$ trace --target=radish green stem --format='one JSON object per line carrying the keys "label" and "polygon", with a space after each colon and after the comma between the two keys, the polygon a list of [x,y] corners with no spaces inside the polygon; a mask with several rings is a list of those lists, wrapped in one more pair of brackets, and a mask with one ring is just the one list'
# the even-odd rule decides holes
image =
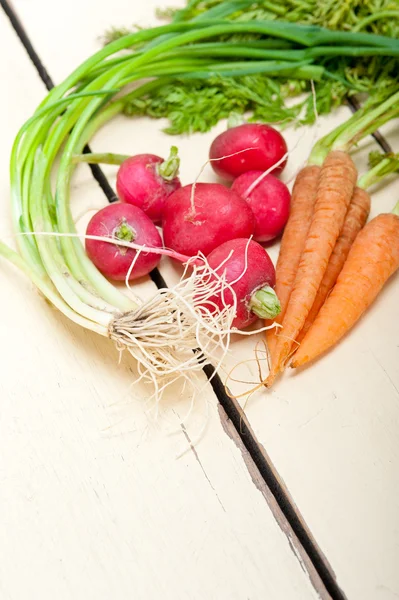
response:
{"label": "radish green stem", "polygon": [[252,295],[249,306],[250,310],[256,314],[259,317],[263,319],[274,319],[281,311],[281,306],[278,298],[273,288],[269,286],[266,286]]}
{"label": "radish green stem", "polygon": [[166,181],[171,181],[177,177],[179,173],[180,163],[180,159],[178,156],[178,149],[176,146],[172,146],[171,148],[169,157],[163,162],[157,165],[156,168],[157,173]]}
{"label": "radish green stem", "polygon": [[113,236],[119,240],[129,242],[133,242],[137,235],[133,228],[129,225],[125,219],[124,219],[120,225],[116,228],[115,228],[113,232]]}

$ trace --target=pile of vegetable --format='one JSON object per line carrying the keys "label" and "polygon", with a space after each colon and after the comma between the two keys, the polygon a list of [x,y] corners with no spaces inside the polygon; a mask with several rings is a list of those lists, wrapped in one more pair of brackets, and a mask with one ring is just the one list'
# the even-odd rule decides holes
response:
{"label": "pile of vegetable", "polygon": [[391,213],[377,216],[366,225],[370,209],[370,198],[366,189],[398,169],[399,163],[396,155],[381,159],[369,172],[359,179],[356,167],[348,151],[353,144],[391,118],[399,116],[399,90],[375,108],[371,101],[348,121],[316,144],[305,167],[298,174],[293,190],[291,212],[282,240],[277,266],[276,289],[282,306],[277,322],[281,328],[267,332],[271,369],[265,384],[270,387],[279,373],[283,371],[293,355],[291,366],[298,367],[313,360],[337,343],[353,326],[371,304],[389,278],[399,268],[399,202]]}
{"label": "pile of vegetable", "polygon": [[[289,233],[305,198],[313,199],[313,204],[304,207],[310,227],[302,226],[296,256],[318,258],[309,268],[318,272],[310,283],[305,258],[297,261],[298,277],[312,288],[311,294],[300,284],[292,281],[290,293],[282,294],[281,259],[277,267],[277,293],[280,297],[283,329],[294,339],[300,335],[344,225],[351,202],[357,206],[356,169],[343,151],[397,113],[397,96],[390,92],[391,64],[399,55],[399,40],[383,35],[330,30],[315,26],[275,20],[245,18],[245,10],[254,4],[244,0],[216,3],[204,13],[197,2],[190,2],[189,11],[176,14],[171,24],[135,32],[109,43],[75,70],[64,82],[52,89],[15,138],[11,158],[11,181],[13,220],[18,252],[0,243],[0,254],[25,272],[45,297],[58,309],[77,324],[113,340],[118,349],[129,351],[139,364],[139,376],[152,382],[157,400],[171,384],[181,377],[191,385],[192,374],[208,363],[219,365],[228,349],[231,332],[252,323],[257,316],[274,320],[281,309],[273,288],[276,272],[265,250],[257,243],[273,239],[282,232],[289,214],[290,194],[277,176],[284,167],[288,151],[282,136],[269,125],[248,123],[226,131],[211,145],[210,162],[225,181],[220,184],[196,183],[182,186],[178,176],[178,159],[175,148],[167,160],[151,154],[128,157],[116,155],[86,155],[84,149],[96,131],[119,113],[141,113],[171,86],[188,94],[211,90],[211,105],[216,106],[212,87],[215,81],[234,89],[233,98],[250,98],[251,106],[271,111],[276,96],[278,110],[290,111],[282,101],[281,85],[304,81],[337,82],[348,90],[358,89],[349,75],[340,76],[331,68],[335,60],[353,60],[358,56],[385,61],[384,83],[371,98],[370,113],[363,110],[347,129],[347,124],[316,148],[317,159],[299,175],[294,190],[290,217],[282,245],[290,247]],[[69,205],[71,181],[76,167],[81,161],[119,164],[117,187],[121,202],[105,209],[91,219],[83,245],[76,230]],[[177,287],[160,290],[145,304],[119,290],[110,280],[125,280],[128,289],[133,280],[154,268],[163,253],[185,264],[185,272]],[[277,334],[269,384],[285,363],[292,345]],[[330,172],[346,191],[331,207],[322,200],[322,191],[331,184]],[[397,265],[391,250],[392,261],[381,274],[379,288]],[[378,219],[380,230],[387,220],[393,237],[397,216]],[[300,318],[292,312],[298,299],[307,305]],[[301,344],[305,351],[313,329],[311,325]],[[247,84],[242,88],[244,77],[254,78],[249,94]],[[199,101],[194,112],[207,120]],[[313,326],[329,303],[336,296],[330,294]],[[339,277],[343,277],[352,255],[351,250]],[[258,76],[263,82],[273,92],[264,94]],[[375,168],[381,173],[386,169],[382,160]],[[370,223],[359,236],[376,228]],[[329,222],[327,239],[321,224]],[[196,129],[186,123],[179,131]],[[329,212],[332,218],[322,220],[321,215]],[[215,110],[216,120],[226,113]],[[315,240],[326,240],[318,247]],[[157,228],[161,224],[163,241]],[[242,110],[249,108],[245,99]]]}
{"label": "pile of vegetable", "polygon": [[[287,186],[271,173],[281,173],[287,161],[287,146],[281,134],[271,127],[263,124],[244,124],[231,128],[216,137],[210,148],[209,160],[215,172],[224,178],[224,183],[194,183],[182,187],[178,177],[180,162],[176,147],[172,147],[170,157],[166,160],[150,153],[128,157],[113,153],[85,154],[74,157],[75,162],[119,164],[116,181],[120,202],[110,205],[96,213],[89,222],[86,233],[86,251],[91,260],[106,277],[118,281],[131,281],[149,273],[159,262],[162,253],[180,262],[189,262],[199,256],[206,258],[207,266],[216,273],[223,268],[223,280],[230,288],[208,297],[205,304],[214,305],[223,313],[225,305],[237,305],[231,326],[242,330],[258,318],[274,318],[280,312],[280,305],[272,288],[275,282],[274,267],[266,251],[256,242],[274,239],[283,230],[289,215],[290,194]],[[165,249],[161,251],[162,241],[154,224],[161,226]],[[109,240],[119,240],[119,246],[110,245]],[[140,248],[128,247],[133,243]]]}

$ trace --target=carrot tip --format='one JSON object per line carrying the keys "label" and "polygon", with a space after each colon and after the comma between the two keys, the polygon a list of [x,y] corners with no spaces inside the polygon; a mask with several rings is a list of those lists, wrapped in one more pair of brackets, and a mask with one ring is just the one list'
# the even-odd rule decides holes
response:
{"label": "carrot tip", "polygon": [[272,387],[273,384],[275,380],[277,373],[276,373],[272,371],[266,379],[264,383],[265,387],[268,388]]}
{"label": "carrot tip", "polygon": [[305,355],[306,356],[295,358],[293,359],[290,365],[290,367],[295,369],[296,368],[300,367],[307,363],[309,361],[309,357]]}

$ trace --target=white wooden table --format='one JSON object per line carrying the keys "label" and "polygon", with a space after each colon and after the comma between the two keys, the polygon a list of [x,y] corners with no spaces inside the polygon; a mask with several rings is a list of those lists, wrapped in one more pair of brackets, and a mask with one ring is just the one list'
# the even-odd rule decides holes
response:
{"label": "white wooden table", "polygon": [[[151,419],[140,386],[131,387],[132,366],[127,359],[119,365],[112,344],[74,326],[45,304],[27,280],[2,260],[0,267],[3,355],[0,385],[0,497],[1,523],[0,600],[160,600],[304,600],[324,598],[359,600],[392,600],[399,597],[399,324],[397,305],[399,280],[396,276],[367,315],[339,347],[308,370],[284,378],[271,393],[263,391],[251,397],[243,412],[237,402],[220,401],[209,384],[185,427],[180,423],[188,408],[187,400],[167,401],[158,420]],[[33,47],[55,82],[59,82],[80,62],[99,47],[98,37],[112,25],[151,24],[157,0],[77,1],[13,0],[12,5]],[[0,11],[1,78],[3,89],[0,99],[0,142],[1,238],[11,243],[8,160],[14,135],[45,95],[44,84],[5,12]],[[147,151],[166,155],[172,140],[161,132],[161,122],[117,118],[96,135],[92,148],[127,153]],[[211,138],[225,126],[222,122],[212,134],[179,139],[183,183],[190,183],[206,159]],[[107,200],[86,166],[80,169],[74,183],[74,208],[77,212],[106,205]],[[399,193],[398,184],[392,183],[373,194],[373,214],[392,207]],[[240,361],[253,357],[254,338],[236,339],[224,372]],[[292,154],[287,178],[314,141],[311,130]],[[202,427],[206,404],[210,415],[206,434],[195,449],[176,459]],[[320,135],[348,116],[350,109],[344,108],[320,122]],[[360,170],[366,169],[367,152],[375,145],[371,138],[354,155]],[[256,381],[254,362],[246,362],[236,373],[238,379]],[[160,271],[170,285],[179,275],[165,260]],[[138,286],[137,293],[146,298],[156,287],[149,278]],[[392,124],[384,133],[398,150],[399,134]],[[103,169],[112,185],[116,179],[114,167]],[[300,132],[288,131],[288,140],[292,148]],[[241,384],[228,383],[235,394],[246,390]],[[207,168],[202,178],[212,180],[212,171]],[[275,245],[270,252],[275,259],[278,249]]]}

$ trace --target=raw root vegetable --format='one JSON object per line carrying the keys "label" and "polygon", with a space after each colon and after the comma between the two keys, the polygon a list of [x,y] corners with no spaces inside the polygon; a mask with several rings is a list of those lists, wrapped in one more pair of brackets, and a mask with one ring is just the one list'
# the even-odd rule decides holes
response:
{"label": "raw root vegetable", "polygon": [[366,189],[382,180],[389,175],[398,170],[399,164],[399,155],[391,154],[379,158],[377,164],[367,173],[360,178],[356,187],[339,237],[331,255],[330,260],[316,296],[315,300],[306,320],[305,324],[295,342],[300,343],[312,325],[326,299],[335,284],[348,256],[350,250],[355,239],[366,223],[370,212],[371,202],[370,196]]}
{"label": "raw root vegetable", "polygon": [[238,238],[248,238],[252,236],[254,231],[254,216],[248,204],[237,194],[221,184],[199,183],[182,187],[169,197],[165,206],[163,222],[163,233],[165,246],[185,255],[193,256],[200,252],[206,256],[221,244],[226,241]]}
{"label": "raw root vegetable", "polygon": [[259,317],[273,319],[280,312],[280,305],[273,288],[275,284],[275,272],[273,264],[265,249],[257,243],[251,240],[241,238],[225,242],[210,253],[207,258],[208,264],[218,277],[222,277],[229,286],[223,292],[209,298],[207,302],[213,302],[222,311],[224,306],[235,306],[235,316],[231,326],[240,329],[244,329],[255,321]]}
{"label": "raw root vegetable", "polygon": [[119,199],[123,202],[136,206],[145,212],[150,219],[157,224],[161,222],[165,202],[168,196],[182,186],[178,175],[180,164],[177,148],[172,146],[169,158],[165,160],[157,155],[149,154],[142,154],[133,156],[111,153],[92,153],[74,154],[73,163],[106,164],[119,165],[116,185]]}
{"label": "raw root vegetable", "polygon": [[292,367],[296,368],[316,358],[334,345],[351,329],[366,310],[373,302],[387,281],[397,270],[399,266],[399,217],[395,214],[381,214],[370,221],[358,235],[350,251],[346,262],[338,278],[336,285],[320,311],[315,321],[303,340],[292,362]]}
{"label": "raw root vegetable", "polygon": [[[275,321],[278,325],[282,323],[294,283],[299,264],[313,215],[319,177],[321,168],[315,165],[304,167],[297,176],[292,193],[290,215],[282,237],[279,255],[276,267],[276,293],[279,298],[281,306],[281,311]],[[271,365],[274,360],[274,350],[280,328],[269,328],[266,333],[267,342]]]}
{"label": "raw root vegetable", "polygon": [[275,129],[267,124],[245,124],[230,128],[216,137],[211,146],[209,154],[212,168],[218,175],[227,180],[232,180],[249,171],[266,171],[275,167],[271,172],[276,174],[281,173],[287,163],[287,145],[282,135]]}
{"label": "raw root vegetable", "polygon": [[398,113],[399,91],[372,109],[367,104],[354,116],[320,141],[313,149],[309,160],[310,164],[322,165],[318,180],[314,210],[296,275],[282,322],[282,327],[276,336],[276,340],[272,349],[272,357],[270,373],[266,381],[266,386],[271,386],[279,372],[283,371],[290,356],[297,348],[297,339],[306,322],[328,268],[331,257],[341,234],[356,185],[357,172],[352,160],[347,153],[348,149],[363,137],[373,131]]}
{"label": "raw root vegetable", "polygon": [[177,147],[172,147],[170,157],[166,160],[152,154],[142,154],[130,157],[121,164],[117,174],[117,192],[121,201],[141,208],[151,220],[157,223],[161,223],[165,203],[168,197],[182,185],[178,177],[180,163],[177,153]]}
{"label": "raw root vegetable", "polygon": [[313,217],[310,226],[293,287],[283,321],[283,329],[279,332],[275,348],[275,358],[265,385],[270,386],[290,355],[292,347],[308,316],[327,267],[332,252],[341,230],[356,183],[357,177],[357,170],[349,155],[340,151],[330,152],[323,165],[320,174]]}
{"label": "raw root vegetable", "polygon": [[272,240],[281,234],[287,222],[289,216],[291,195],[286,185],[274,176],[270,174],[265,176],[256,184],[257,180],[262,176],[263,171],[249,171],[239,176],[234,182],[231,189],[241,196],[247,203],[250,207],[255,217],[255,227],[253,239],[259,242],[267,242]]}
{"label": "raw root vegetable", "polygon": [[[128,242],[133,242],[144,247],[157,248],[162,248],[162,240],[154,224],[143,211],[135,206],[123,204],[112,204],[97,212],[90,220],[86,232],[88,236],[104,236],[113,239]],[[135,250],[120,245],[116,245],[94,239],[86,238],[86,251],[93,263],[107,278],[118,281],[125,281],[128,276],[129,281],[142,277],[154,269],[159,263],[161,256],[156,254],[143,251],[139,253]]]}
{"label": "raw root vegetable", "polygon": [[296,342],[300,343],[312,325],[318,313],[336,282],[339,275],[344,265],[353,243],[359,233],[366,223],[369,215],[371,203],[370,195],[364,190],[356,186],[342,229],[330,258],[328,265],[314,301],[301,332],[297,337]]}

